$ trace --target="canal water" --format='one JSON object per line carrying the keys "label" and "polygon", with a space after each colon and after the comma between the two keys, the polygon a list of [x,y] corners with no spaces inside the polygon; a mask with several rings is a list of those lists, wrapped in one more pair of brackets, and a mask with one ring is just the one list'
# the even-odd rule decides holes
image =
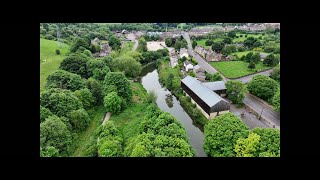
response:
{"label": "canal water", "polygon": [[193,121],[181,106],[179,101],[172,95],[170,91],[162,87],[158,79],[158,74],[155,63],[147,66],[142,70],[141,75],[141,82],[143,86],[148,92],[152,90],[157,94],[157,98],[156,102],[158,106],[161,110],[169,113],[182,123],[187,132],[191,146],[195,149],[197,157],[207,157],[203,149],[204,135],[200,128],[195,125]]}

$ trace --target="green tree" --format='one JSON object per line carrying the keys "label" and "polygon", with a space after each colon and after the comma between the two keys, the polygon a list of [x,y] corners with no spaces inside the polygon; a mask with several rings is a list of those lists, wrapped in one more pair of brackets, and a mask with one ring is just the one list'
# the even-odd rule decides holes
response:
{"label": "green tree", "polygon": [[245,96],[245,93],[246,89],[244,85],[241,81],[235,80],[230,80],[232,81],[227,81],[226,86],[227,91],[226,92],[228,97],[234,104],[238,104],[242,103],[243,100]]}
{"label": "green tree", "polygon": [[280,131],[279,129],[271,128],[255,128],[251,131],[254,133],[260,136],[260,140],[258,144],[256,149],[257,149],[253,155],[254,157],[263,156],[268,156],[279,157],[280,155]]}
{"label": "green tree", "polygon": [[171,47],[172,45],[172,41],[170,37],[166,37],[168,38],[165,38],[165,42],[166,46]]}
{"label": "green tree", "polygon": [[89,78],[87,81],[87,86],[90,91],[91,91],[92,95],[93,96],[95,100],[95,104],[98,105],[102,104],[103,100],[102,85],[96,80],[92,78]]}
{"label": "green tree", "polygon": [[218,81],[222,81],[223,79],[224,78],[220,75],[221,74],[217,72],[217,73],[212,74],[206,73],[206,77],[205,80],[207,80],[211,82]]}
{"label": "green tree", "polygon": [[79,110],[75,110],[71,111],[69,115],[68,116],[71,126],[72,124],[73,129],[80,131],[84,130],[88,125],[90,120],[90,118],[87,112],[83,109],[77,109]]}
{"label": "green tree", "polygon": [[71,54],[61,62],[60,67],[60,69],[73,73],[80,75],[81,77],[88,78],[87,71],[86,63],[91,59],[85,55],[81,53],[73,53],[75,54]]}
{"label": "green tree", "polygon": [[249,37],[244,41],[244,45],[249,48],[253,47],[255,43],[257,40],[257,39],[253,37]]}
{"label": "green tree", "polygon": [[95,101],[95,99],[92,94],[88,88],[82,88],[84,89],[76,90],[74,93],[75,96],[82,102],[84,109],[88,110],[89,109],[92,107]]}
{"label": "green tree", "polygon": [[236,142],[239,138],[247,137],[249,130],[247,126],[241,121],[241,119],[232,113],[226,113],[216,117],[212,120],[208,122],[209,123],[205,126],[204,133],[205,136],[204,141],[204,149],[206,153],[209,157],[233,157],[236,155],[234,149]]}
{"label": "green tree", "polygon": [[88,49],[89,49],[89,45],[84,39],[80,38],[75,38],[75,41],[74,39],[73,43],[70,48],[70,52],[75,52],[81,47]]}
{"label": "green tree", "polygon": [[147,102],[150,103],[154,102],[155,103],[157,99],[157,96],[154,90],[150,90],[152,91],[149,91],[149,93],[147,97]]}
{"label": "green tree", "polygon": [[45,121],[46,117],[47,119],[48,117],[53,115],[53,113],[48,109],[40,105],[40,123]]}
{"label": "green tree", "polygon": [[90,51],[86,49],[86,50],[83,51],[83,55],[84,54],[90,58],[92,58],[92,54],[91,51]]}
{"label": "green tree", "polygon": [[268,66],[274,66],[279,64],[279,59],[278,59],[273,55],[275,54],[271,54],[269,55],[264,59],[263,64],[264,64]]}
{"label": "green tree", "polygon": [[40,157],[59,157],[59,150],[52,146],[46,146],[48,147],[42,148],[40,146]]}
{"label": "green tree", "polygon": [[228,37],[227,37],[223,39],[223,42],[226,44],[231,44],[232,43],[232,39]]}
{"label": "green tree", "polygon": [[197,41],[193,40],[192,43],[192,48],[195,49],[195,48],[198,44],[197,45]]}
{"label": "green tree", "polygon": [[173,81],[174,75],[171,73],[170,73],[166,82],[167,82],[166,85],[167,83],[167,87],[170,91],[173,87]]}
{"label": "green tree", "polygon": [[102,139],[98,148],[98,156],[101,157],[122,157],[122,142],[119,141],[115,139],[111,138],[104,138],[103,141]]}
{"label": "green tree", "polygon": [[44,107],[49,109],[52,113],[60,117],[65,116],[63,117],[67,117],[68,113],[73,110],[77,110],[78,109],[83,108],[83,106],[80,100],[69,90],[60,89],[56,88],[52,88],[41,93],[40,101],[40,105]]}
{"label": "green tree", "polygon": [[[141,62],[141,61],[143,58],[142,54],[136,51],[129,51],[124,55],[134,58],[137,62]],[[165,49],[161,49],[157,51],[159,51],[161,50],[161,52],[166,53],[164,52],[169,50]]]}
{"label": "green tree", "polygon": [[132,101],[131,100],[132,92],[130,85],[130,84],[126,78],[123,73],[117,72],[109,72],[106,76],[103,84],[104,88],[104,90],[105,92],[108,86],[109,88],[109,85],[113,85],[116,87],[118,95],[124,99],[128,102]]}
{"label": "green tree", "polygon": [[256,64],[261,61],[260,53],[256,53],[251,56],[251,61],[255,63]]}
{"label": "green tree", "polygon": [[67,89],[73,91],[80,89],[85,87],[85,81],[80,77],[82,76],[72,73],[62,70],[57,70],[55,71],[47,77],[47,82],[45,86],[49,89],[50,88],[56,88]]}
{"label": "green tree", "polygon": [[140,74],[142,67],[140,63],[138,62],[133,58],[129,56],[122,56],[117,58],[116,58],[113,63],[113,67],[118,71],[124,72],[125,75],[129,77],[136,77]]}
{"label": "green tree", "polygon": [[146,40],[142,37],[140,37],[138,41],[139,44],[137,48],[137,51],[142,53],[147,51],[148,50],[147,45],[147,44]]}
{"label": "green tree", "polygon": [[253,52],[249,52],[245,57],[245,61],[248,62],[250,62],[252,60]]}
{"label": "green tree", "polygon": [[240,52],[244,52],[245,50],[245,48],[241,46],[236,49]]}
{"label": "green tree", "polygon": [[94,69],[93,71],[93,75],[92,77],[100,82],[103,82],[104,79],[107,74],[108,73],[110,72],[110,68],[107,66],[103,67],[102,69],[98,68]]}
{"label": "green tree", "polygon": [[51,146],[55,147],[61,151],[62,152],[68,152],[68,147],[70,146],[71,140],[71,134],[69,130],[67,128],[66,124],[61,121],[59,117],[55,116],[49,116],[44,122],[40,123],[40,146],[44,147]]}
{"label": "green tree", "polygon": [[272,103],[276,111],[280,112],[280,91],[278,91],[274,96],[272,100]]}
{"label": "green tree", "polygon": [[229,31],[227,35],[229,36],[227,37],[234,38],[236,37],[236,32],[234,31]]}
{"label": "green tree", "polygon": [[250,61],[249,66],[248,64],[248,68],[253,69],[257,68],[256,67],[255,62],[254,61]]}
{"label": "green tree", "polygon": [[234,151],[236,152],[236,156],[239,157],[253,157],[253,153],[256,152],[257,148],[260,138],[260,136],[254,133],[250,133],[248,137],[246,138],[239,138],[236,143]]}
{"label": "green tree", "polygon": [[121,105],[122,101],[121,97],[118,96],[116,92],[112,92],[108,94],[107,94],[104,99],[104,107],[105,107],[107,112],[110,112],[116,114],[120,113],[121,109]]}
{"label": "green tree", "polygon": [[275,80],[280,80],[280,65],[279,65],[277,66],[276,66],[270,74],[270,77]]}
{"label": "green tree", "polygon": [[247,88],[251,93],[259,97],[264,100],[267,100],[272,98],[278,89],[277,84],[274,80],[266,76],[262,75],[255,75],[252,80],[248,83]]}
{"label": "green tree", "polygon": [[90,77],[94,76],[93,75],[93,71],[96,69],[103,69],[106,65],[106,63],[101,59],[92,59],[88,61],[87,60],[86,66],[89,78]]}
{"label": "green tree", "polygon": [[214,42],[212,46],[212,50],[218,52],[220,52],[223,48],[224,46],[225,45],[219,42]]}
{"label": "green tree", "polygon": [[55,51],[57,55],[60,55],[60,50],[56,49],[58,50]]}
{"label": "green tree", "polygon": [[207,46],[211,46],[213,43],[214,42],[210,39],[209,39],[205,41],[205,45]]}
{"label": "green tree", "polygon": [[180,40],[176,40],[175,44],[174,45],[175,50],[180,50],[181,46],[181,41]]}
{"label": "green tree", "polygon": [[119,50],[121,47],[121,43],[120,39],[112,35],[112,36],[109,37],[109,39],[108,43],[110,47],[114,50]]}

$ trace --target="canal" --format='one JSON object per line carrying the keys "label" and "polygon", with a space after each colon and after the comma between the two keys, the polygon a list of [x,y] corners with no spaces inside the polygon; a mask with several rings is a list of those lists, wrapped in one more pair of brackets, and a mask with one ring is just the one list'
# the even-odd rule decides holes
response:
{"label": "canal", "polygon": [[170,91],[162,87],[158,80],[158,74],[155,63],[153,63],[143,68],[141,75],[141,82],[143,86],[148,92],[152,90],[157,94],[157,98],[156,102],[158,106],[161,110],[169,113],[179,120],[182,124],[186,130],[189,138],[189,142],[196,152],[196,157],[207,157],[203,149],[203,145],[204,135],[200,128],[195,125],[193,121],[181,106],[179,101],[172,95]]}

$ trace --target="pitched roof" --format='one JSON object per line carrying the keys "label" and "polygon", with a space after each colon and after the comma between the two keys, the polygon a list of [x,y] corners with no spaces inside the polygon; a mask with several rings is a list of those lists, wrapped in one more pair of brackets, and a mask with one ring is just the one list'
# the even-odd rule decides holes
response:
{"label": "pitched roof", "polygon": [[185,78],[181,80],[184,84],[198,96],[204,102],[210,107],[211,107],[220,102],[221,101],[226,101],[207,87],[202,84],[201,82],[190,76],[186,76]]}
{"label": "pitched roof", "polygon": [[211,90],[214,91],[218,90],[222,90],[226,89],[225,84],[223,81],[217,81],[213,82],[208,82],[202,83],[203,85],[207,87]]}

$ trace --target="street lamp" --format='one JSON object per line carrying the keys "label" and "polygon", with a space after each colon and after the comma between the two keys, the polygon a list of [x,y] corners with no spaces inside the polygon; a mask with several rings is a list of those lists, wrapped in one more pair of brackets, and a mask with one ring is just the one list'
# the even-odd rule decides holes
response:
{"label": "street lamp", "polygon": [[259,121],[260,120],[262,113],[264,109],[264,107],[263,107],[259,117]]}

